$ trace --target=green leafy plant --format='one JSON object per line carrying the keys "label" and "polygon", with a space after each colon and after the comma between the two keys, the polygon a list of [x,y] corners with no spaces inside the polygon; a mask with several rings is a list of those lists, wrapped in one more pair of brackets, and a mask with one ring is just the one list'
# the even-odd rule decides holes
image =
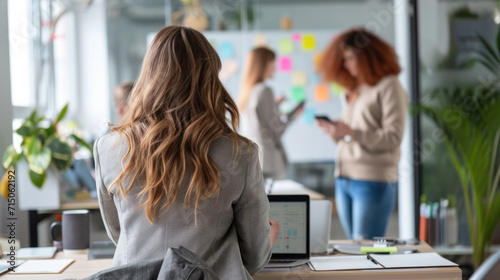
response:
{"label": "green leafy plant", "polygon": [[[3,158],[3,167],[5,170],[16,165],[18,161],[24,158],[28,163],[29,167],[29,176],[31,181],[36,187],[41,188],[46,180],[47,170],[51,164],[55,169],[63,171],[71,166],[73,154],[73,148],[66,142],[62,140],[56,129],[59,122],[63,119],[67,112],[68,104],[60,111],[56,119],[44,126],[47,122],[44,116],[38,116],[35,109],[32,113],[15,132],[22,137],[21,152],[17,152],[13,145],[9,146],[4,153]],[[71,135],[76,142],[92,151],[90,145],[76,135]]]}
{"label": "green leafy plant", "polygon": [[[477,268],[485,259],[485,253],[490,244],[494,231],[500,220],[500,194],[498,190],[500,178],[500,159],[499,154],[500,132],[500,119],[497,115],[500,111],[500,92],[497,86],[499,78],[488,85],[479,85],[473,88],[437,89],[428,97],[429,104],[423,102],[413,107],[414,113],[419,113],[430,119],[433,124],[442,132],[447,153],[457,173],[460,180],[466,208],[469,235],[473,249],[473,259]],[[474,62],[485,66],[497,78],[500,67],[500,29],[498,30],[496,51],[484,38],[478,35],[487,52],[478,51]]]}
{"label": "green leafy plant", "polygon": [[478,63],[488,69],[491,73],[497,77],[500,71],[500,29],[499,27],[496,39],[496,51],[494,46],[490,45],[485,38],[478,33],[476,33],[478,37],[486,51],[476,51],[475,57],[471,59],[471,63]]}

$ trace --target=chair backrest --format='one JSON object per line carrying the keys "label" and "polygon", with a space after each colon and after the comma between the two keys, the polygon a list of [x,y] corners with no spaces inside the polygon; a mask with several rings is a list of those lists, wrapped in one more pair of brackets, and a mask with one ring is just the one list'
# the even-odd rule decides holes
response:
{"label": "chair backrest", "polygon": [[471,277],[470,280],[480,280],[499,279],[500,273],[500,250],[499,250],[492,255],[477,269]]}

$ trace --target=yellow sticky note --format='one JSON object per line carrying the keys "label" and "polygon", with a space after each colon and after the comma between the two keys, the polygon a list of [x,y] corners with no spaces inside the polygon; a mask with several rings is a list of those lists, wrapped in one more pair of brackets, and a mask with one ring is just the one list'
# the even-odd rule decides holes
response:
{"label": "yellow sticky note", "polygon": [[284,38],[279,41],[279,52],[283,54],[288,54],[292,53],[294,49],[292,40],[288,38]]}
{"label": "yellow sticky note", "polygon": [[315,67],[318,67],[320,62],[321,62],[322,56],[323,56],[322,53],[316,53],[314,54],[313,63]]}
{"label": "yellow sticky note", "polygon": [[294,71],[292,74],[292,85],[297,86],[304,86],[307,82],[306,74],[302,71]]}
{"label": "yellow sticky note", "polygon": [[316,48],[315,43],[315,36],[311,34],[304,34],[302,37],[302,49],[305,50],[313,50]]}
{"label": "yellow sticky note", "polygon": [[327,86],[323,85],[318,85],[316,86],[315,87],[315,98],[317,102],[325,102],[329,100],[329,91]]}
{"label": "yellow sticky note", "polygon": [[266,46],[267,44],[267,37],[265,35],[261,34],[256,34],[254,38],[254,45],[258,47],[262,46]]}

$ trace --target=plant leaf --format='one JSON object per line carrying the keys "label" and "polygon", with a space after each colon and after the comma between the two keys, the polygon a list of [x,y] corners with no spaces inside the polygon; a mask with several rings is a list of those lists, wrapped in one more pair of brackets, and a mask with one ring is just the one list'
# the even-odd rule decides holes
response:
{"label": "plant leaf", "polygon": [[493,73],[496,73],[496,69],[495,71],[494,66],[490,65],[487,61],[481,59],[477,59],[478,63],[482,64],[485,67]]}
{"label": "plant leaf", "polygon": [[7,170],[8,168],[16,165],[18,161],[22,156],[22,154],[18,154],[13,145],[10,145],[6,150],[4,153],[3,157],[3,161],[2,164],[4,169]]}
{"label": "plant leaf", "polygon": [[90,151],[92,154],[93,152],[93,150],[91,145],[86,141],[74,134],[71,134],[71,137],[75,139],[78,144],[84,147]]}
{"label": "plant leaf", "polygon": [[42,144],[40,139],[36,136],[33,136],[28,139],[27,138],[25,154],[29,163],[29,157],[38,154],[42,149]]}
{"label": "plant leaf", "polygon": [[49,127],[44,129],[46,139],[48,139],[55,134],[56,130],[56,128],[54,124],[51,124]]}
{"label": "plant leaf", "polygon": [[16,131],[16,133],[23,137],[23,138],[28,137],[34,134],[36,129],[35,128],[34,124],[30,120],[26,120]]}
{"label": "plant leaf", "polygon": [[495,52],[491,46],[480,34],[476,32],[476,33],[482,44],[487,50],[490,54],[496,61],[498,63],[500,63],[500,60]]}
{"label": "plant leaf", "polygon": [[36,187],[41,188],[42,188],[46,178],[46,173],[44,172],[40,174],[30,169],[29,172],[29,176],[31,181]]}
{"label": "plant leaf", "polygon": [[[496,36],[497,41],[496,44],[497,42],[497,49],[500,54],[500,28],[498,28],[497,37]],[[497,6],[500,2],[497,1]]]}
{"label": "plant leaf", "polygon": [[28,118],[27,120],[29,120],[33,123],[35,123],[37,118],[37,110],[35,109]]}
{"label": "plant leaf", "polygon": [[57,138],[53,138],[48,145],[52,152],[51,154],[52,162],[56,168],[56,169],[60,170],[64,170],[71,166],[73,153],[73,149],[66,143]]}
{"label": "plant leaf", "polygon": [[31,170],[39,174],[45,173],[49,166],[51,161],[51,150],[47,147],[43,147],[38,154],[32,154],[27,157],[30,169]]}
{"label": "plant leaf", "polygon": [[70,104],[66,104],[60,112],[57,118],[55,123],[57,124],[58,123],[63,119],[67,112],[68,108],[68,105]]}

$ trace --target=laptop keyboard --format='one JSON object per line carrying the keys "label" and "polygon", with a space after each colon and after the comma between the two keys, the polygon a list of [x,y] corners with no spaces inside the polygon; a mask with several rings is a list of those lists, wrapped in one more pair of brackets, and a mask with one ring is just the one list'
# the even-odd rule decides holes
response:
{"label": "laptop keyboard", "polygon": [[269,263],[292,263],[296,261],[297,260],[270,260]]}

